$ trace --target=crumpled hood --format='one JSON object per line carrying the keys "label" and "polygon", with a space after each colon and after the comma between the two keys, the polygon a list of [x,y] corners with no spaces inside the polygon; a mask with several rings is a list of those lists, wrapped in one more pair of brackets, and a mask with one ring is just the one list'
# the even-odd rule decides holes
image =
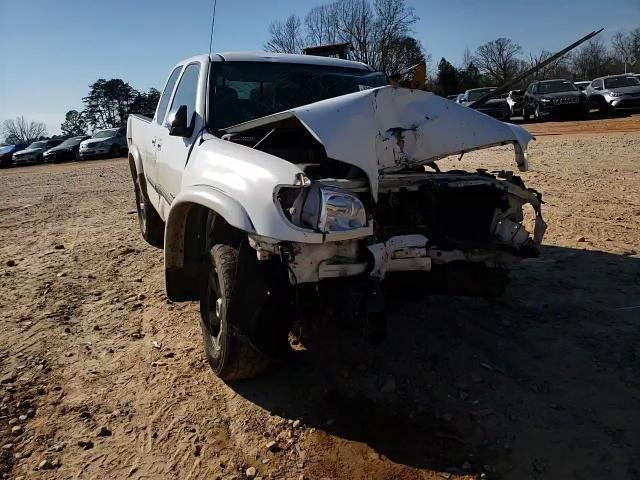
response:
{"label": "crumpled hood", "polygon": [[429,163],[444,157],[497,145],[514,144],[518,167],[522,171],[527,169],[526,148],[533,136],[521,127],[499,121],[469,108],[424,91],[386,86],[333,98],[296,108],[257,119],[224,129],[228,133],[239,133],[296,117],[324,147],[328,157],[357,166],[369,176],[373,196],[377,196],[378,177],[380,173],[397,171],[409,166]]}

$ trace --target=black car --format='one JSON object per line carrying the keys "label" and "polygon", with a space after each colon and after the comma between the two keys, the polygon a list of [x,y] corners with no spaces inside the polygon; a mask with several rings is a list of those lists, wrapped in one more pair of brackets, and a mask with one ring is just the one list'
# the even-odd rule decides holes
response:
{"label": "black car", "polygon": [[85,136],[79,136],[71,137],[67,139],[59,145],[48,150],[43,154],[45,163],[58,163],[64,161],[68,161],[79,160],[79,147],[81,142],[86,139],[90,138],[90,136],[83,135]]}
{"label": "black car", "polygon": [[554,79],[550,80],[536,81],[530,84],[526,91],[524,96],[523,115],[524,120],[528,120],[532,115],[537,121],[550,116],[571,116],[583,118],[587,115],[587,104],[585,94],[578,89],[573,82],[563,79]]}
{"label": "black car", "polygon": [[14,153],[25,149],[28,145],[23,143],[24,144],[10,145],[6,145],[0,146],[0,168],[10,167],[14,165],[12,159]]}

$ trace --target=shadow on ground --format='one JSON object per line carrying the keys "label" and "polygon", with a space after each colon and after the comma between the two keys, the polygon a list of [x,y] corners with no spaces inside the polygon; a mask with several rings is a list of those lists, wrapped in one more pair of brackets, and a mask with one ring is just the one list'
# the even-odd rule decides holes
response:
{"label": "shadow on ground", "polygon": [[413,302],[398,298],[389,300],[389,340],[375,348],[366,344],[360,337],[330,326],[306,344],[307,350],[296,353],[293,360],[261,380],[231,384],[237,393],[271,412],[340,437],[363,442],[380,454],[399,464],[463,473],[487,472],[500,478],[639,478],[640,472],[640,391],[640,259],[599,252],[547,246],[540,257],[520,264],[512,273],[512,281],[504,296],[497,300],[436,296]]}

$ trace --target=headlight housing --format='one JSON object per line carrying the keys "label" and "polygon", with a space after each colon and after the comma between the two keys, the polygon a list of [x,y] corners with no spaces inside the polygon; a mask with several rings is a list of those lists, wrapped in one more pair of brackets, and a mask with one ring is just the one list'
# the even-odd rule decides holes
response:
{"label": "headlight housing", "polygon": [[540,99],[542,103],[551,103],[552,101],[551,99],[547,98],[542,98]]}
{"label": "headlight housing", "polygon": [[359,198],[352,194],[338,188],[313,184],[298,196],[290,210],[292,222],[301,227],[310,228],[323,233],[345,231],[367,227],[367,218],[364,206]]}
{"label": "headlight housing", "polygon": [[624,93],[618,92],[609,92],[609,96],[612,97],[620,97],[624,95]]}

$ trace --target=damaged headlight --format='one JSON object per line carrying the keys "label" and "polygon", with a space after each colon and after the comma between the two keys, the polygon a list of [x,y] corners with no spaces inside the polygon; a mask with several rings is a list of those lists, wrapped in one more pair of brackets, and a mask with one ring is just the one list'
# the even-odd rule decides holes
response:
{"label": "damaged headlight", "polygon": [[330,232],[351,230],[366,227],[367,223],[367,217],[363,204],[359,198],[341,189],[314,184],[302,191],[293,204],[290,210],[292,223],[305,228],[310,228],[325,233]]}

